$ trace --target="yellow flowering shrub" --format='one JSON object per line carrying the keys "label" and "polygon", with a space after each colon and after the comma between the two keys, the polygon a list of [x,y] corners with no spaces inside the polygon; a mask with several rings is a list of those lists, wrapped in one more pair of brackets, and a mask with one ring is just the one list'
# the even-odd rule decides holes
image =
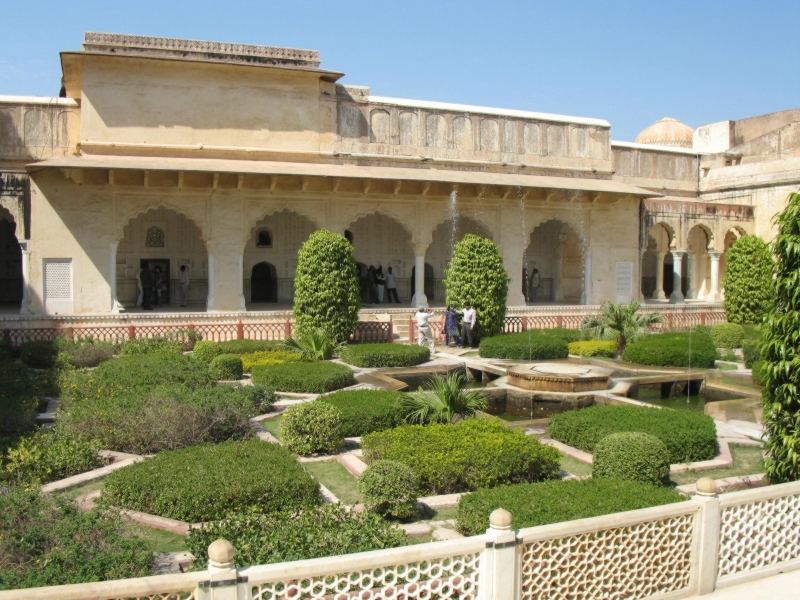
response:
{"label": "yellow flowering shrub", "polygon": [[260,351],[241,355],[244,372],[249,373],[254,366],[273,365],[283,364],[289,362],[298,362],[302,360],[302,354],[291,351],[279,351]]}

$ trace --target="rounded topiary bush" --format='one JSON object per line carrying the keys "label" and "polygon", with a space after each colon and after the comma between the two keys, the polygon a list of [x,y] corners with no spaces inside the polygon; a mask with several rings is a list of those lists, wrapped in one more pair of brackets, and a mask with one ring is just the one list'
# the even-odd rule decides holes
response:
{"label": "rounded topiary bush", "polygon": [[617,342],[613,341],[600,341],[593,340],[589,341],[584,341],[572,342],[568,344],[569,354],[585,357],[595,357],[614,358],[617,346]]}
{"label": "rounded topiary bush", "polygon": [[741,325],[734,323],[720,323],[710,328],[710,335],[712,340],[717,348],[735,349],[736,348],[741,348],[745,333],[744,329]]}
{"label": "rounded topiary bush", "polygon": [[372,432],[386,430],[404,423],[404,414],[399,405],[399,401],[405,396],[403,392],[367,389],[345,390],[320,396],[317,401],[327,403],[336,407],[341,412],[342,434],[346,437],[358,437]]}
{"label": "rounded topiary bush", "polygon": [[482,339],[479,348],[480,357],[522,360],[535,360],[564,359],[568,357],[569,351],[567,342],[555,335],[542,334],[535,331],[528,331],[519,333],[500,335]]}
{"label": "rounded topiary bush", "polygon": [[323,393],[346,387],[353,384],[353,372],[349,367],[337,363],[325,362],[295,362],[281,364],[252,367],[251,374],[253,382],[278,391],[298,393]]}
{"label": "rounded topiary bush", "polygon": [[627,345],[623,354],[623,359],[634,363],[657,366],[674,367],[713,368],[716,360],[716,346],[709,335],[684,333],[665,333],[648,335],[638,342]]}
{"label": "rounded topiary bush", "polygon": [[56,358],[58,354],[58,349],[56,343],[49,341],[32,341],[22,344],[20,351],[20,357],[23,363],[32,368],[47,369],[52,368],[55,364]]}
{"label": "rounded topiary bush", "polygon": [[213,359],[209,367],[209,372],[212,378],[216,380],[237,380],[241,378],[243,373],[243,365],[242,360],[238,355],[230,354],[221,354]]}
{"label": "rounded topiary bush", "polygon": [[508,278],[500,252],[491,240],[472,234],[467,234],[454,246],[451,260],[445,274],[446,303],[461,307],[468,301],[476,311],[477,319],[474,332],[478,339],[499,335],[503,330],[507,302]]}
{"label": "rounded topiary bush", "polygon": [[593,456],[592,477],[597,478],[620,479],[660,485],[668,481],[670,469],[669,452],[665,444],[652,435],[639,432],[620,432],[608,436],[600,440],[595,447]]}
{"label": "rounded topiary bush", "polygon": [[747,324],[760,323],[771,309],[775,293],[773,279],[774,260],[767,244],[757,235],[745,235],[738,239],[726,253],[727,264],[722,284],[725,291],[724,306],[727,318],[731,323]]}
{"label": "rounded topiary bush", "polygon": [[212,360],[221,354],[223,354],[223,350],[220,344],[216,342],[203,340],[196,343],[192,353],[192,357],[197,360],[207,364],[211,364]]}
{"label": "rounded topiary bush", "polygon": [[416,506],[419,485],[413,471],[407,466],[399,462],[388,460],[379,460],[371,464],[360,477],[358,483],[358,491],[364,498],[365,507],[383,516],[405,520],[410,519],[416,516]]}
{"label": "rounded topiary bush", "polygon": [[298,454],[306,456],[316,452],[337,453],[344,441],[341,423],[341,413],[335,406],[322,402],[314,401],[294,405],[287,408],[282,417],[280,427],[281,440],[289,449]]}
{"label": "rounded topiary bush", "polygon": [[374,343],[372,344],[363,344],[347,345],[340,351],[339,355],[342,361],[355,366],[367,368],[412,366],[426,362],[430,359],[429,348],[416,345],[412,345],[389,343]]}
{"label": "rounded topiary bush", "polygon": [[342,235],[323,229],[314,232],[299,250],[294,285],[294,316],[296,320],[296,332],[300,337],[319,328],[338,342],[346,341],[354,330],[358,319],[358,311],[361,305],[359,271],[354,257],[352,244]]}

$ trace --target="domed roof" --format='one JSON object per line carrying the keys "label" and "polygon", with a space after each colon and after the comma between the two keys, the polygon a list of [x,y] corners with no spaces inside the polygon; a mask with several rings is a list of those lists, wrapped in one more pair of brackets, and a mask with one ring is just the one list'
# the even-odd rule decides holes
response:
{"label": "domed roof", "polygon": [[636,139],[636,143],[670,146],[675,146],[691,148],[692,144],[694,130],[690,127],[672,118],[665,117],[641,132]]}

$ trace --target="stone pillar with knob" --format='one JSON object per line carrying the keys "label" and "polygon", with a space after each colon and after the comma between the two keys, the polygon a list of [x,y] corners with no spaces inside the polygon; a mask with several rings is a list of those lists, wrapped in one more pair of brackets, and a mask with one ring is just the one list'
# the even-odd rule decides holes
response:
{"label": "stone pillar with knob", "polygon": [[699,274],[699,256],[695,253],[688,253],[687,259],[688,263],[687,263],[688,282],[687,297],[690,299],[696,299],[699,294],[700,289]]}
{"label": "stone pillar with knob", "polygon": [[716,583],[720,534],[720,503],[717,493],[716,482],[707,476],[698,480],[696,486],[696,494],[693,499],[700,504],[698,519],[697,551],[693,553],[693,571],[697,573],[697,591],[699,595],[709,594],[714,591]]}
{"label": "stone pillar with knob", "polygon": [[521,558],[520,541],[512,527],[513,515],[504,509],[500,508],[492,512],[490,516],[490,526],[486,533],[487,543],[480,562],[481,573],[480,578],[480,600],[519,600],[521,596]]}
{"label": "stone pillar with knob", "polygon": [[418,245],[414,246],[415,258],[415,292],[411,301],[412,307],[425,306],[429,303],[424,291],[425,271],[425,257],[428,245]]}
{"label": "stone pillar with knob", "polygon": [[31,315],[29,303],[30,303],[30,240],[19,240],[19,244],[21,249],[22,269],[22,299],[20,311],[20,315]]}
{"label": "stone pillar with knob", "polygon": [[247,577],[239,577],[234,561],[236,550],[229,541],[220,538],[208,546],[208,579],[199,582],[194,594],[195,600],[243,600],[250,597],[247,585]]}
{"label": "stone pillar with knob", "polygon": [[682,283],[682,261],[686,251],[670,251],[673,258],[673,290],[668,301],[673,304],[681,304],[685,303],[685,299],[681,289]]}
{"label": "stone pillar with knob", "polygon": [[667,299],[664,290],[664,282],[663,278],[664,270],[664,260],[667,253],[661,252],[655,252],[656,262],[656,282],[654,296],[655,299]]}
{"label": "stone pillar with knob", "polygon": [[711,289],[706,299],[710,302],[716,302],[720,300],[719,281],[719,267],[721,255],[721,252],[713,251],[709,251],[710,263],[710,283]]}

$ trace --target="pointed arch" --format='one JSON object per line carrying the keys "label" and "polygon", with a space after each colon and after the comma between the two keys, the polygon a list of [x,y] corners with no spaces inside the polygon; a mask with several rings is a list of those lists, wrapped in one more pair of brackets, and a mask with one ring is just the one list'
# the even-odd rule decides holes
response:
{"label": "pointed arch", "polygon": [[[584,297],[585,287],[584,259],[585,245],[579,231],[567,220],[556,217],[542,219],[528,235],[528,243],[523,256],[523,267],[528,277],[528,297],[532,302],[551,301],[561,303],[580,303]],[[534,278],[534,273],[538,274],[539,278]]]}

